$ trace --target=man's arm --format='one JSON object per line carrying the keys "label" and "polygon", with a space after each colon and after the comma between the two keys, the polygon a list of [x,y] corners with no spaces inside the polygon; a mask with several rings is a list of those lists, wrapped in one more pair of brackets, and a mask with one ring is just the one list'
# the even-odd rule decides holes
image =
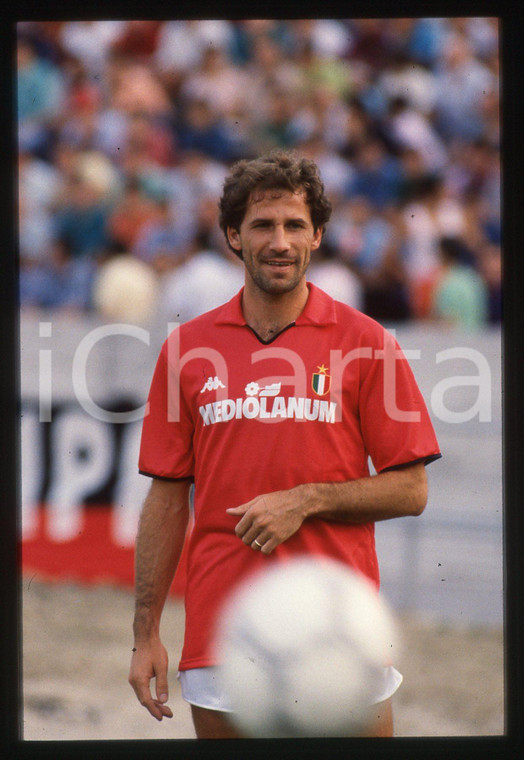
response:
{"label": "man's arm", "polygon": [[[168,697],[167,675],[168,657],[159,635],[160,621],[166,598],[182,551],[189,514],[189,481],[164,481],[155,479],[145,500],[139,524],[135,553],[135,588],[134,645],[129,677],[129,681],[142,705],[159,721],[164,717],[172,717],[172,712],[166,704]],[[156,678],[156,699],[152,698],[149,685],[152,678]]]}
{"label": "man's arm", "polygon": [[289,490],[270,493],[259,496],[247,503],[227,510],[229,514],[241,517],[234,530],[244,543],[250,545],[257,540],[253,547],[268,555],[274,548],[294,534],[306,519],[313,517],[358,524],[421,514],[427,502],[427,480],[424,463],[417,463],[382,473],[378,475],[340,483],[321,483],[303,484]]}

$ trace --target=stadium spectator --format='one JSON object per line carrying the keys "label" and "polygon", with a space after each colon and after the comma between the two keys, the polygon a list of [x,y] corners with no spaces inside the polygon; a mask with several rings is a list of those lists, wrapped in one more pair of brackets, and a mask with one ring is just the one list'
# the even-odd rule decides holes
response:
{"label": "stadium spectator", "polygon": [[386,212],[379,215],[364,196],[354,198],[335,210],[326,233],[326,240],[339,251],[339,257],[345,261],[359,279],[361,285],[363,310],[374,318],[396,321],[404,320],[411,316],[410,297],[407,286],[407,250],[404,242],[405,232],[401,211],[391,208]]}
{"label": "stadium spectator", "polygon": [[64,239],[69,246],[72,258],[76,259],[85,256],[92,258],[96,256],[107,242],[107,234],[106,225],[111,209],[110,205],[102,198],[98,189],[88,178],[84,177],[77,170],[69,180],[62,202],[53,214],[54,233],[57,239]]}
{"label": "stadium spectator", "polygon": [[54,124],[64,105],[67,83],[60,67],[38,55],[36,41],[28,35],[21,35],[18,40],[17,51],[17,99],[19,140],[27,148],[44,158],[48,158]]}
{"label": "stadium spectator", "polygon": [[348,196],[364,196],[378,209],[382,209],[385,205],[394,202],[398,195],[401,178],[401,172],[398,160],[388,153],[382,140],[371,136],[358,147],[355,157],[354,165],[355,173],[349,184],[346,192]]}
{"label": "stadium spectator", "polygon": [[108,87],[108,103],[111,107],[128,115],[132,115],[137,112],[146,113],[152,116],[170,118],[172,110],[172,105],[165,87],[158,74],[153,67],[142,61],[131,58],[113,50],[107,60],[106,74]]}
{"label": "stadium spectator", "polygon": [[[169,195],[168,188],[170,166],[163,167],[152,155],[147,143],[138,140],[126,139],[122,145],[122,149],[119,153],[119,161],[114,163],[118,168],[120,180],[123,185],[129,182],[137,184],[145,195],[154,200]],[[128,122],[128,127],[132,126]],[[159,147],[162,150],[161,143]]]}
{"label": "stadium spectator", "polygon": [[344,260],[350,262],[360,270],[370,270],[377,266],[388,244],[391,231],[390,226],[383,216],[374,212],[373,206],[365,196],[356,196],[342,204],[334,211],[330,225],[326,232],[326,239],[330,241],[336,246]]}
{"label": "stadium spectator", "polygon": [[452,33],[447,36],[444,43],[443,55],[435,69],[437,92],[435,107],[437,128],[441,136],[446,139],[473,140],[483,136],[484,129],[482,106],[485,98],[497,88],[498,82],[488,67],[474,56],[468,39],[462,35]]}
{"label": "stadium spectator", "polygon": [[158,43],[158,38],[162,22],[157,20],[128,20],[120,27],[117,35],[111,44],[111,50],[124,56],[136,60],[148,63],[150,59],[156,51]]}
{"label": "stadium spectator", "polygon": [[244,281],[243,268],[238,258],[228,251],[222,241],[211,249],[208,237],[205,233],[195,237],[188,257],[181,265],[163,278],[159,300],[157,320],[161,334],[165,335],[166,324],[170,322],[185,322],[226,302],[240,290]]}
{"label": "stadium spectator", "polygon": [[437,172],[443,169],[447,162],[448,158],[447,152],[443,143],[424,114],[409,105],[407,98],[400,96],[395,96],[389,106],[385,129],[389,138],[397,150],[410,148],[418,152],[423,159],[425,167],[428,172]]}
{"label": "stadium spectator", "polygon": [[96,262],[88,257],[74,258],[67,239],[55,238],[50,244],[45,258],[40,257],[37,261],[21,252],[20,285],[20,298],[24,305],[54,310],[60,309],[62,313],[66,311],[72,314],[83,312],[91,306],[92,287],[96,271]]}
{"label": "stadium spectator", "polygon": [[502,320],[502,262],[500,246],[492,243],[487,242],[480,247],[478,259],[480,272],[486,285],[488,293],[488,320],[490,324],[495,325],[500,324]]}
{"label": "stadium spectator", "polygon": [[433,298],[433,316],[447,325],[467,331],[474,331],[485,325],[488,317],[488,297],[486,285],[479,274],[472,268],[461,263],[461,248],[459,242],[454,238],[444,237],[439,242],[439,248],[441,267]]}
{"label": "stadium spectator", "polygon": [[254,119],[251,111],[248,105],[244,102],[236,104],[238,105],[230,109],[223,119],[223,127],[226,140],[228,144],[229,158],[228,162],[251,157],[255,152],[254,144],[253,123]]}
{"label": "stadium spectator", "polygon": [[[342,150],[345,144],[347,128],[350,115],[348,105],[338,98],[334,89],[328,86],[316,86],[310,92],[307,98],[303,98],[294,118],[294,122],[298,127],[300,133],[305,140],[318,134],[325,145],[325,150],[331,154],[335,160],[343,159]],[[347,171],[352,172],[350,164],[346,161]]]}
{"label": "stadium spectator", "polygon": [[54,239],[54,233],[51,216],[45,205],[39,197],[37,192],[31,193],[27,181],[27,172],[21,167],[20,175],[22,179],[19,189],[18,214],[19,286],[19,293],[22,306],[40,306],[40,290],[41,274],[49,257],[49,253],[53,245]]}
{"label": "stadium spectator", "polygon": [[101,89],[95,82],[81,63],[73,60],[69,65],[69,85],[63,115],[57,129],[57,139],[79,147],[86,150],[96,147],[96,140],[99,114],[101,109],[102,94]]}
{"label": "stadium spectator", "polygon": [[383,39],[382,43],[387,53],[387,60],[385,68],[389,69],[393,68],[399,56],[403,55],[409,43],[415,23],[415,19],[408,17],[401,17],[397,18],[383,19]]}
{"label": "stadium spectator", "polygon": [[169,122],[164,119],[151,116],[141,111],[136,111],[129,117],[125,143],[122,147],[122,155],[132,152],[141,154],[146,162],[157,167],[167,167],[173,165],[175,158],[175,140]]}
{"label": "stadium spectator", "polygon": [[381,71],[386,65],[389,58],[385,42],[386,40],[386,32],[383,20],[379,19],[351,19],[349,26],[353,39],[349,54],[351,60],[356,60],[365,63],[374,70]]}
{"label": "stadium spectator", "polygon": [[405,225],[400,207],[390,206],[384,213],[384,221],[387,225],[387,236],[379,250],[380,256],[373,266],[360,266],[358,271],[360,275],[364,294],[363,311],[370,316],[382,322],[402,322],[409,319],[413,316],[408,265],[408,253],[405,241]]}
{"label": "stadium spectator", "polygon": [[450,33],[455,32],[464,36],[467,38],[476,57],[480,60],[485,61],[489,59],[493,54],[498,52],[498,20],[496,17],[488,18],[483,18],[478,17],[453,17],[449,19]]}
{"label": "stadium spectator", "polygon": [[271,91],[275,89],[286,92],[291,91],[298,92],[304,85],[304,75],[299,65],[291,58],[286,56],[284,48],[268,33],[256,33],[251,40],[251,59],[246,63],[245,71],[249,86],[245,94],[245,103],[251,115],[251,120],[255,126],[268,117],[268,97]]}
{"label": "stadium spectator", "polygon": [[108,157],[99,151],[93,150],[80,151],[75,161],[75,171],[79,178],[87,183],[100,200],[100,202],[110,205],[120,196],[122,189],[121,179],[116,168],[108,158]]}
{"label": "stadium spectator", "polygon": [[215,19],[193,19],[187,20],[165,21],[159,31],[157,46],[153,56],[153,61],[155,66],[172,97],[176,98],[189,73],[201,65],[205,50],[212,46],[227,50],[233,44],[234,32],[229,21]]}
{"label": "stadium spectator", "polygon": [[195,99],[188,102],[179,117],[176,127],[177,142],[180,150],[185,151],[199,151],[208,157],[217,161],[226,162],[230,161],[237,151],[230,134],[226,127],[226,123],[223,116],[217,114],[211,107],[206,99]]}
{"label": "stadium spectator", "polygon": [[321,172],[326,191],[334,201],[342,199],[348,186],[351,182],[353,178],[353,171],[351,165],[335,152],[330,150],[323,139],[322,134],[317,133],[313,133],[309,138],[302,142],[298,143],[297,148],[302,155],[315,161]]}
{"label": "stadium spectator", "polygon": [[360,280],[349,265],[341,261],[336,250],[329,242],[324,241],[315,253],[308,271],[308,280],[326,292],[333,298],[361,311],[364,307],[364,301],[362,285]]}
{"label": "stadium spectator", "polygon": [[237,65],[244,67],[254,58],[254,49],[257,39],[266,36],[270,39],[282,50],[286,60],[293,58],[293,35],[289,21],[273,19],[242,19],[233,22],[231,26],[233,37],[230,47],[231,60]]}
{"label": "stadium spectator", "polygon": [[406,50],[411,59],[432,70],[441,54],[443,40],[448,22],[445,18],[417,18],[414,23],[406,45]]}
{"label": "stadium spectator", "polygon": [[402,211],[404,220],[411,294],[411,300],[415,315],[419,317],[427,317],[430,309],[430,295],[434,285],[435,274],[439,261],[439,241],[442,236],[461,236],[464,231],[464,214],[459,202],[449,194],[442,179],[437,176],[430,176],[418,185],[416,195],[404,205]]}
{"label": "stadium spectator", "polygon": [[266,117],[254,128],[254,144],[257,151],[262,152],[272,147],[287,148],[293,147],[304,135],[299,121],[294,119],[299,101],[298,93],[292,91],[280,89],[276,86],[271,88],[268,93],[268,107]]}
{"label": "stadium spectator", "polygon": [[292,49],[295,54],[298,49],[309,49],[314,56],[320,60],[335,60],[339,61],[345,58],[351,50],[352,38],[347,22],[339,19],[313,19],[295,19],[290,21],[290,31],[293,39],[292,44]]}
{"label": "stadium spectator", "polygon": [[339,147],[340,155],[352,164],[358,152],[370,136],[376,136],[377,130],[360,97],[355,96],[349,99],[345,124],[341,132]]}
{"label": "stadium spectator", "polygon": [[397,157],[399,163],[401,175],[398,193],[398,201],[403,204],[408,202],[419,196],[421,189],[426,187],[427,183],[434,179],[435,175],[427,170],[424,158],[420,152],[413,148],[408,147],[399,149]]}
{"label": "stadium spectator", "polygon": [[130,179],[123,190],[121,198],[112,209],[107,218],[107,233],[111,238],[119,243],[128,251],[132,250],[136,243],[139,236],[146,224],[157,223],[162,217],[162,213],[154,200],[147,196],[136,179]]}
{"label": "stadium spectator", "polygon": [[[383,91],[386,98],[391,101],[397,98],[403,98],[412,109],[426,117],[430,116],[435,104],[436,96],[436,85],[434,73],[418,63],[414,63],[404,45],[404,49],[397,51],[392,58],[389,66],[384,69],[377,78],[377,86]],[[414,23],[411,29],[410,39],[413,35]]]}
{"label": "stadium spectator", "polygon": [[313,39],[306,39],[299,47],[295,59],[302,70],[305,84],[305,95],[309,96],[311,91],[319,87],[326,87],[334,91],[339,98],[347,98],[351,93],[353,88],[352,69],[347,63],[340,59],[323,56],[316,48]]}
{"label": "stadium spectator", "polygon": [[231,64],[226,53],[218,47],[211,45],[204,49],[200,66],[194,71],[189,71],[180,91],[182,98],[195,102],[205,103],[213,114],[223,116],[231,109],[236,107],[244,98],[248,83],[243,71]]}
{"label": "stadium spectator", "polygon": [[198,150],[186,150],[181,155],[181,159],[178,165],[168,172],[168,182],[169,196],[172,208],[171,213],[176,225],[187,234],[195,235],[197,227],[197,211],[199,203],[203,198],[211,196],[218,197],[225,174],[225,167],[219,162],[211,159]]}
{"label": "stadium spectator", "polygon": [[18,154],[18,189],[19,199],[30,212],[41,211],[50,213],[63,185],[63,174],[59,167],[34,155],[21,144]]}
{"label": "stadium spectator", "polygon": [[200,247],[208,249],[221,250],[223,241],[218,226],[218,211],[216,201],[216,196],[204,195],[200,199],[197,205],[196,222],[194,236],[199,242]]}
{"label": "stadium spectator", "polygon": [[171,206],[167,198],[162,198],[155,202],[157,213],[145,222],[138,232],[131,250],[134,256],[153,267],[158,272],[170,269],[182,259],[185,251],[191,241],[191,237],[183,232],[174,222],[171,212]]}
{"label": "stadium spectator", "polygon": [[75,21],[65,21],[60,33],[60,40],[63,48],[71,56],[82,63],[85,69],[93,79],[100,80],[104,74],[108,55],[115,40],[119,38],[126,23],[125,21],[112,21],[79,20]]}

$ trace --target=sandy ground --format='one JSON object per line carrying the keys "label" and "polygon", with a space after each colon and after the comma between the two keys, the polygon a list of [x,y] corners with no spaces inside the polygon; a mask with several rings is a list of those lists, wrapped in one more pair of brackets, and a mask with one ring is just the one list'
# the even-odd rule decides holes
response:
{"label": "sandy ground", "polygon": [[[170,702],[175,718],[158,723],[139,705],[127,681],[132,642],[131,626],[134,602],[128,589],[40,583],[36,578],[24,578],[22,595],[23,631],[24,740],[70,740],[195,738],[188,707],[181,697],[175,673],[181,644],[184,609],[178,600],[169,600],[163,616],[162,637],[171,656],[170,679]],[[404,681],[395,698],[395,732],[397,736],[475,736],[500,735],[504,732],[503,699],[503,642],[501,630],[445,627],[429,620],[410,617],[399,620],[403,641],[403,653],[397,667],[404,673]]]}

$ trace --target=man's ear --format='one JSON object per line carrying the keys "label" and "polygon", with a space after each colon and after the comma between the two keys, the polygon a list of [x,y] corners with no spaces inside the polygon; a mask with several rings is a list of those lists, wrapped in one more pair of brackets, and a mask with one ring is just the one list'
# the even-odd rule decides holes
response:
{"label": "man's ear", "polygon": [[320,227],[315,230],[313,237],[311,246],[311,250],[317,250],[320,245],[322,238],[324,230],[324,227]]}
{"label": "man's ear", "polygon": [[242,245],[240,239],[239,231],[232,227],[227,227],[227,238],[229,243],[231,247],[240,253],[242,249]]}

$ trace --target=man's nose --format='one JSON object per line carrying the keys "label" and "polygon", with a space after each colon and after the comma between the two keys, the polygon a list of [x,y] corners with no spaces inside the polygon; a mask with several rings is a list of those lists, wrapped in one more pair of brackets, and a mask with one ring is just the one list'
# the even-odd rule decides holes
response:
{"label": "man's nose", "polygon": [[289,244],[285,230],[283,226],[276,225],[273,231],[273,234],[271,240],[271,249],[276,252],[286,252],[289,248]]}

